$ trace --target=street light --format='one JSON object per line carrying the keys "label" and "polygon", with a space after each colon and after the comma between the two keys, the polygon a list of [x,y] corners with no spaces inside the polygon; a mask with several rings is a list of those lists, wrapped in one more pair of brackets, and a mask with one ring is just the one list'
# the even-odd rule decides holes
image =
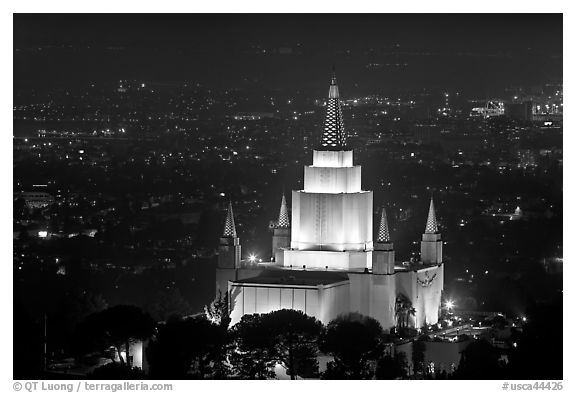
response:
{"label": "street light", "polygon": [[252,254],[250,254],[248,259],[249,259],[250,262],[255,262],[256,260],[256,255]]}
{"label": "street light", "polygon": [[445,305],[448,310],[452,310],[453,309],[455,305],[454,301],[450,300],[448,300]]}

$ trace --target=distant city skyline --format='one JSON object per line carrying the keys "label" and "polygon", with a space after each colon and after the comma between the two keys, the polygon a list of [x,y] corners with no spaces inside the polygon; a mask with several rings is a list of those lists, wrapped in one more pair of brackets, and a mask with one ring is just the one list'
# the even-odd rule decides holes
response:
{"label": "distant city skyline", "polygon": [[463,14],[282,14],[132,15],[14,15],[15,86],[47,88],[115,79],[140,79],[152,81],[193,81],[215,86],[226,84],[236,87],[252,84],[287,89],[320,89],[323,68],[336,65],[350,94],[390,89],[443,86],[484,94],[486,89],[494,89],[505,82],[512,84],[537,84],[550,79],[561,80],[562,48],[562,14]]}

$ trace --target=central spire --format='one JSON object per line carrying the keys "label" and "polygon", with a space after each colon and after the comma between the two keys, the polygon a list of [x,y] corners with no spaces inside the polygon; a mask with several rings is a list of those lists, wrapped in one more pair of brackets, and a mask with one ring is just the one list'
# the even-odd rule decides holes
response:
{"label": "central spire", "polygon": [[326,115],[321,143],[322,147],[333,149],[338,149],[346,147],[346,136],[344,128],[342,112],[338,86],[334,69],[329,90]]}
{"label": "central spire", "polygon": [[333,71],[330,88],[329,89],[329,98],[332,98],[339,99],[339,92],[337,84],[335,71],[333,68]]}

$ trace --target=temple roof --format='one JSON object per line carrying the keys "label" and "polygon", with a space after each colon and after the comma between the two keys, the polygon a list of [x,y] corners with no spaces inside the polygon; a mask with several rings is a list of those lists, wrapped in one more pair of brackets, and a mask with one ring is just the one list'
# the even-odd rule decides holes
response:
{"label": "temple roof", "polygon": [[335,149],[340,149],[346,147],[346,135],[344,127],[339,91],[336,79],[335,72],[333,74],[329,90],[329,95],[327,105],[327,109],[321,143],[322,148]]}
{"label": "temple roof", "polygon": [[234,281],[235,283],[252,284],[288,285],[286,286],[295,285],[326,285],[349,280],[348,276],[346,272],[341,272],[317,270],[294,270],[285,268],[283,269],[265,269],[259,276]]}

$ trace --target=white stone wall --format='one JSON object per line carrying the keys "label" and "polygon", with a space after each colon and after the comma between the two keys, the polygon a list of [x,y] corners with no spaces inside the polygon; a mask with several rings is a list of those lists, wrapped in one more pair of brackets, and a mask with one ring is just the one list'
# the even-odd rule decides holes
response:
{"label": "white stone wall", "polygon": [[343,151],[317,150],[313,150],[313,165],[320,167],[349,167],[353,166],[353,150]]}
{"label": "white stone wall", "polygon": [[357,166],[340,168],[330,167],[326,167],[304,166],[304,191],[311,193],[353,193],[361,191],[361,167]]}
{"label": "white stone wall", "polygon": [[341,314],[346,313],[350,311],[350,284],[347,280],[343,282],[332,284],[331,285],[319,286],[320,314],[318,318],[323,324],[327,324]]}
{"label": "white stone wall", "polygon": [[401,293],[407,296],[411,300],[412,304],[416,311],[413,321],[414,327],[420,327],[426,324],[433,324],[438,322],[438,317],[441,304],[441,295],[443,288],[444,281],[443,274],[443,265],[433,266],[418,270],[417,272],[411,271],[396,273],[396,295]]}
{"label": "white stone wall", "polygon": [[[364,273],[348,273],[349,280],[329,285],[308,286],[269,284],[241,283],[229,282],[231,318],[233,324],[239,321],[244,314],[265,313],[281,309],[289,309],[300,310],[326,324],[342,313],[355,312],[377,319],[386,331],[396,325],[395,302],[398,294],[402,293],[410,299],[416,312],[411,324],[415,327],[437,323],[441,302],[441,295],[443,287],[443,265],[421,269],[417,272],[411,271],[398,272],[390,275],[379,275]],[[248,277],[249,269],[238,270]]]}
{"label": "white stone wall", "polygon": [[337,284],[313,286],[301,286],[229,283],[229,289],[231,294],[230,303],[231,312],[230,316],[232,325],[238,322],[244,314],[267,313],[282,309],[290,309],[303,311],[308,315],[313,316],[322,322],[327,323],[338,315],[348,311],[348,304],[349,294],[347,281]]}
{"label": "white stone wall", "polygon": [[421,254],[420,258],[423,263],[434,264],[438,264],[442,262],[442,242],[440,234],[427,234],[423,234],[423,239],[421,243]]}
{"label": "white stone wall", "polygon": [[310,251],[288,250],[282,250],[283,257],[277,259],[276,263],[281,266],[288,267],[292,267],[300,269],[304,266],[308,269],[326,269],[326,265],[331,270],[342,270],[372,268],[372,252],[354,251],[344,251],[340,252],[328,251]]}
{"label": "white stone wall", "polygon": [[275,257],[278,252],[281,248],[290,248],[290,228],[275,228],[274,233],[272,239],[272,256]]}
{"label": "white stone wall", "polygon": [[291,248],[299,250],[362,251],[373,249],[372,225],[373,213],[372,215],[373,197],[372,192],[363,192],[348,194],[343,193],[337,194],[311,193],[300,191],[292,191],[292,223]]}
{"label": "white stone wall", "polygon": [[130,343],[130,355],[132,358],[132,366],[134,367],[143,368],[143,360],[144,356],[143,351],[143,342],[139,340]]}
{"label": "white stone wall", "polygon": [[434,277],[429,286],[422,286],[421,284],[417,284],[418,292],[418,297],[422,299],[421,303],[422,307],[421,314],[424,315],[425,320],[420,322],[434,324],[438,322],[439,313],[441,308],[441,297],[443,288],[444,280],[443,274],[444,270],[444,265],[434,267],[428,272],[428,276],[424,275],[423,281],[425,281],[427,276],[429,278]]}
{"label": "white stone wall", "polygon": [[396,325],[395,324],[394,308],[395,304],[396,280],[395,275],[380,275],[356,273],[349,274],[350,284],[350,311],[359,313],[373,318],[379,321],[385,331]]}
{"label": "white stone wall", "polygon": [[395,303],[396,283],[396,279],[395,275],[372,275],[372,304],[370,316],[378,320],[384,330],[388,330],[396,325],[395,316]]}

